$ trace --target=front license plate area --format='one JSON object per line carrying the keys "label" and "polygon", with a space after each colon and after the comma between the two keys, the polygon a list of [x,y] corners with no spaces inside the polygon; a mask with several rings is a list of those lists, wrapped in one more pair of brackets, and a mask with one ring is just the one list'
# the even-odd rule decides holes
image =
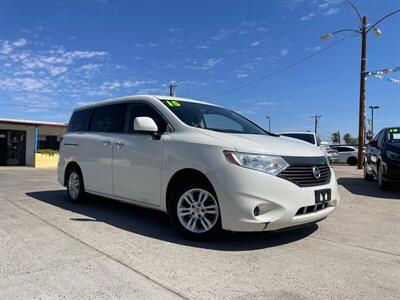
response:
{"label": "front license plate area", "polygon": [[315,204],[318,204],[330,201],[331,199],[331,189],[324,189],[320,190],[316,190],[315,193]]}

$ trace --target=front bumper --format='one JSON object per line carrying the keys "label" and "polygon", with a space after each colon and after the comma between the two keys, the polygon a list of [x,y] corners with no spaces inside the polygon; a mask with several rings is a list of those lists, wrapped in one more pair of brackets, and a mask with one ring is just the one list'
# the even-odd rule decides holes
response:
{"label": "front bumper", "polygon": [[[335,210],[339,202],[339,196],[337,184],[334,172],[331,169],[332,175],[329,184],[312,187],[300,187],[289,181],[275,176],[229,164],[222,167],[207,174],[215,189],[218,197],[221,213],[222,228],[226,230],[237,231],[263,231],[276,230],[319,221],[325,218]],[[331,201],[323,208],[316,211],[311,211],[304,214],[298,214],[299,210],[303,211],[304,207],[315,206],[315,199],[314,190],[331,189]],[[259,209],[259,215],[255,216],[253,211],[257,206]]]}

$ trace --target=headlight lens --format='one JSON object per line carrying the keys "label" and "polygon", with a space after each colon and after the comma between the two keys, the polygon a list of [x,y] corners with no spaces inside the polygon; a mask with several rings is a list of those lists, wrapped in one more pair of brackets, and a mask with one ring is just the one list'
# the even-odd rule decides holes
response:
{"label": "headlight lens", "polygon": [[255,170],[260,171],[272,175],[276,175],[282,171],[290,165],[282,158],[278,156],[265,155],[261,154],[254,154],[235,152],[228,151],[224,151],[225,156],[228,162],[232,163],[236,165]]}
{"label": "headlight lens", "polygon": [[386,152],[388,157],[389,157],[389,159],[393,160],[400,161],[400,154],[390,151],[388,151]]}

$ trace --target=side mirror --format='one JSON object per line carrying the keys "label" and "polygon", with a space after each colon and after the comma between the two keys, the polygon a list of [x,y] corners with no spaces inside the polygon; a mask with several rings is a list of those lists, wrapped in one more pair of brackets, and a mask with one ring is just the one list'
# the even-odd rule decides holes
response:
{"label": "side mirror", "polygon": [[153,134],[157,132],[158,130],[158,128],[156,124],[152,118],[148,117],[139,117],[135,118],[133,126],[134,132],[144,133]]}
{"label": "side mirror", "polygon": [[377,141],[375,140],[373,140],[369,142],[368,146],[375,147],[379,146],[378,145]]}

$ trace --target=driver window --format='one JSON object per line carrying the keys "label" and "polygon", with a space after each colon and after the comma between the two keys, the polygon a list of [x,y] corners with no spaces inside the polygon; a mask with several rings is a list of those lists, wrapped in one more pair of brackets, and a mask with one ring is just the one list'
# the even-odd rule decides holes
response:
{"label": "driver window", "polygon": [[127,103],[127,105],[124,119],[123,130],[124,133],[134,133],[133,126],[135,118],[140,117],[149,117],[153,119],[156,124],[158,128],[158,133],[161,134],[169,131],[169,127],[167,122],[164,119],[154,108],[147,104],[138,102]]}

